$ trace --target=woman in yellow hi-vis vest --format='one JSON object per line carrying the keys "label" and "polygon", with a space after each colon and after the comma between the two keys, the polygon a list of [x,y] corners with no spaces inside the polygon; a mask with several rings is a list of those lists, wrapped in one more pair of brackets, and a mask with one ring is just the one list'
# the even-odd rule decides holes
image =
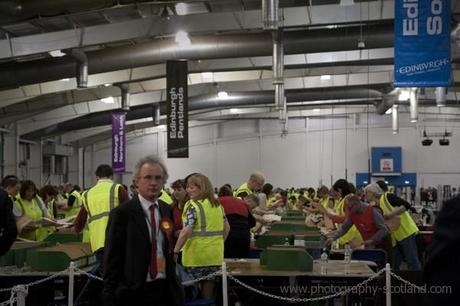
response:
{"label": "woman in yellow hi-vis vest", "polygon": [[[348,182],[343,179],[338,179],[332,187],[333,196],[336,200],[334,207],[334,213],[332,213],[326,209],[320,204],[315,205],[315,207],[328,216],[336,225],[338,227],[345,221],[346,217],[346,212],[344,203],[344,199],[346,195],[350,194],[350,186]],[[349,242],[352,247],[356,247],[361,245],[363,241],[361,236],[357,228],[353,225],[347,232],[346,234],[342,236],[337,240],[342,247],[344,245]]]}
{"label": "woman in yellow hi-vis vest", "polygon": [[[201,174],[192,174],[186,181],[186,189],[190,199],[185,205],[182,216],[183,226],[174,249],[175,256],[182,250],[182,264],[195,279],[218,271],[224,260],[224,241],[228,235],[230,227],[227,221],[222,207],[215,197],[213,187],[209,179],[205,176]],[[213,279],[200,282],[202,297],[206,299],[214,299],[215,295],[215,282]]]}
{"label": "woman in yellow hi-vis vest", "polygon": [[53,220],[53,217],[48,212],[44,202],[37,194],[37,189],[34,183],[29,180],[27,180],[22,183],[18,198],[14,205],[15,205],[13,210],[16,217],[18,226],[21,231],[19,235],[22,238],[35,241],[43,241],[46,237],[55,232],[55,227],[51,225],[54,223],[43,219]]}

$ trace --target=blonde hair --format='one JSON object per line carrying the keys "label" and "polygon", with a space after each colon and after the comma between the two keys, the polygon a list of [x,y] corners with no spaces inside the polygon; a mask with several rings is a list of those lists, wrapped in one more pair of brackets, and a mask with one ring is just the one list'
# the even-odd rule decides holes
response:
{"label": "blonde hair", "polygon": [[214,207],[220,206],[220,204],[216,198],[214,194],[214,189],[208,177],[202,174],[198,173],[191,175],[187,180],[187,185],[191,184],[199,188],[201,192],[200,199],[208,199]]}

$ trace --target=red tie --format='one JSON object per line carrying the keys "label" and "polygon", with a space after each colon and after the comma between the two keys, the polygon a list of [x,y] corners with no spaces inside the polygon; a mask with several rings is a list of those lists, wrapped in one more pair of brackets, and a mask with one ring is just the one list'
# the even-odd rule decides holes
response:
{"label": "red tie", "polygon": [[153,204],[149,207],[151,218],[151,230],[152,234],[151,245],[151,256],[149,270],[150,275],[153,280],[156,277],[157,273],[157,250],[156,235],[156,231],[155,210],[155,204]]}

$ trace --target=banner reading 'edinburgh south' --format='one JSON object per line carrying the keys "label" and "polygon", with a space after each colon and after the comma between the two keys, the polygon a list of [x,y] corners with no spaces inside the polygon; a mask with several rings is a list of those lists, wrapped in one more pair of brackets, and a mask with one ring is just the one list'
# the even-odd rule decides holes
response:
{"label": "banner reading 'edinburgh south'", "polygon": [[450,44],[451,22],[451,0],[395,0],[395,87],[446,87],[452,84],[451,71],[451,59]]}

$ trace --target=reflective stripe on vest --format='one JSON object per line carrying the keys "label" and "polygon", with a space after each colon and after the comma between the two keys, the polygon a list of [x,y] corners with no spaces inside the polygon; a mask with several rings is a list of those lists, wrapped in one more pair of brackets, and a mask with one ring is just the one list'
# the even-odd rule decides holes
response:
{"label": "reflective stripe on vest", "polygon": [[201,223],[200,232],[193,231],[190,237],[194,237],[198,236],[203,237],[207,237],[223,235],[223,231],[206,231],[206,219],[204,209],[201,203],[197,202],[193,202],[194,204],[198,206],[201,220]]}
{"label": "reflective stripe on vest", "polygon": [[[392,238],[396,241],[401,241],[410,236],[419,232],[418,228],[408,211],[404,211],[400,216],[400,224],[399,228],[395,231],[391,231]],[[390,212],[397,209],[391,205],[388,200],[387,196],[389,192],[386,192],[381,196],[379,205],[385,214],[386,213]]]}
{"label": "reflective stripe on vest", "polygon": [[84,199],[83,204],[87,210],[88,216],[87,222],[89,230],[91,247],[92,251],[94,252],[104,247],[105,239],[105,232],[107,227],[110,211],[119,205],[118,193],[118,189],[121,185],[113,183],[112,181],[104,180],[99,182],[87,192],[84,195]]}
{"label": "reflective stripe on vest", "polygon": [[89,224],[96,220],[100,219],[104,217],[109,216],[111,210],[115,208],[115,189],[117,184],[113,183],[110,189],[109,198],[109,205],[110,211],[103,212],[99,214],[97,214],[93,216],[90,211],[87,205],[88,205],[88,192],[85,192],[84,195],[86,205],[86,209],[89,217],[87,222]]}
{"label": "reflective stripe on vest", "polygon": [[240,185],[236,191],[235,190],[234,197],[235,197],[239,198],[239,194],[244,192],[248,194],[246,195],[250,195],[253,194],[252,190],[249,188],[247,183],[243,183],[245,184]]}

